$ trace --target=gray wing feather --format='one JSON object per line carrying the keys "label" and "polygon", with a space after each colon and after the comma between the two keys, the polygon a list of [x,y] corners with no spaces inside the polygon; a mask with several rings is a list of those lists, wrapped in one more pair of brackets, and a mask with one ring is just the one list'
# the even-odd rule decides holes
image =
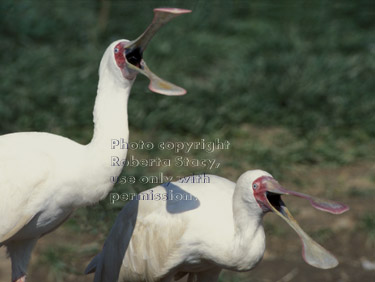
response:
{"label": "gray wing feather", "polygon": [[85,273],[88,274],[95,271],[95,275],[94,282],[110,282],[117,281],[122,263],[124,257],[134,230],[137,218],[139,201],[133,200],[126,205],[118,215],[109,235],[104,244],[102,252],[95,257],[86,268]]}

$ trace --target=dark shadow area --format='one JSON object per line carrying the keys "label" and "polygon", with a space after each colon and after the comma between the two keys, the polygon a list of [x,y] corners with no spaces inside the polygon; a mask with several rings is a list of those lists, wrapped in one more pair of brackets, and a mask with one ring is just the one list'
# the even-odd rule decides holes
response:
{"label": "dark shadow area", "polygon": [[165,183],[161,185],[165,188],[167,195],[170,195],[166,202],[166,208],[168,212],[173,214],[186,212],[197,208],[200,206],[200,202],[198,198],[182,189],[177,185],[173,183]]}

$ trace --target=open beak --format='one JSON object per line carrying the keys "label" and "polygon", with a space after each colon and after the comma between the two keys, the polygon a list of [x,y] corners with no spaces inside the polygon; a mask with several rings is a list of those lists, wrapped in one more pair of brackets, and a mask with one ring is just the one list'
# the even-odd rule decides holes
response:
{"label": "open beak", "polygon": [[258,192],[263,193],[262,203],[288,223],[296,232],[299,236],[302,242],[303,247],[302,252],[303,257],[306,262],[311,265],[318,268],[327,269],[336,267],[338,263],[337,259],[329,252],[307,235],[298,224],[289,211],[281,199],[281,195],[292,195],[309,200],[312,206],[320,210],[335,214],[341,214],[349,209],[346,205],[328,200],[321,199],[297,192],[291,191],[284,188],[274,179],[272,177],[264,176],[261,181],[262,183],[261,187],[265,188]]}
{"label": "open beak", "polygon": [[143,74],[150,79],[149,89],[154,92],[161,94],[174,96],[177,95],[185,95],[186,90],[160,78],[149,69],[143,59],[143,53],[151,39],[160,28],[172,19],[182,14],[189,13],[192,11],[190,10],[171,8],[158,8],[154,10],[154,18],[143,34],[136,39],[126,44],[125,49],[126,65],[129,70]]}

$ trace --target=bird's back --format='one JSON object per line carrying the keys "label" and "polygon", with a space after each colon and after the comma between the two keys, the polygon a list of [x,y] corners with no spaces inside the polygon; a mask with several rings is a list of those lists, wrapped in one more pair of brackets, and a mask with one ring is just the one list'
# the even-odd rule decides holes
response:
{"label": "bird's back", "polygon": [[145,191],[132,201],[126,205],[118,216],[106,241],[102,251],[90,264],[86,271],[91,272],[96,270],[95,281],[155,281],[184,260],[184,256],[191,243],[202,241],[202,232],[208,236],[220,231],[224,237],[226,233],[232,233],[220,223],[223,221],[232,220],[232,197],[235,184],[227,179],[212,175],[205,175],[205,178],[195,176],[194,184],[192,178],[186,178],[177,182],[167,183]]}
{"label": "bird's back", "polygon": [[[8,239],[33,218],[37,214],[43,200],[43,195],[47,196],[47,192],[43,190],[48,181],[53,178],[57,168],[57,164],[64,154],[63,149],[76,151],[81,145],[70,140],[53,134],[32,132],[25,133],[16,133],[4,135],[0,137],[0,214],[7,214],[7,217],[0,217],[0,243]],[[51,195],[55,191],[50,191]]]}

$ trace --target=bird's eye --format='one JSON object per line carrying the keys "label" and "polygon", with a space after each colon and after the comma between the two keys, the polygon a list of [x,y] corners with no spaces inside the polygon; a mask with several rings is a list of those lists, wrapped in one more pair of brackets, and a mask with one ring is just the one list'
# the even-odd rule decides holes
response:
{"label": "bird's eye", "polygon": [[118,53],[119,51],[118,47],[117,49],[116,47],[114,50],[115,53]]}
{"label": "bird's eye", "polygon": [[256,190],[258,188],[258,184],[254,183],[253,185],[253,189]]}

